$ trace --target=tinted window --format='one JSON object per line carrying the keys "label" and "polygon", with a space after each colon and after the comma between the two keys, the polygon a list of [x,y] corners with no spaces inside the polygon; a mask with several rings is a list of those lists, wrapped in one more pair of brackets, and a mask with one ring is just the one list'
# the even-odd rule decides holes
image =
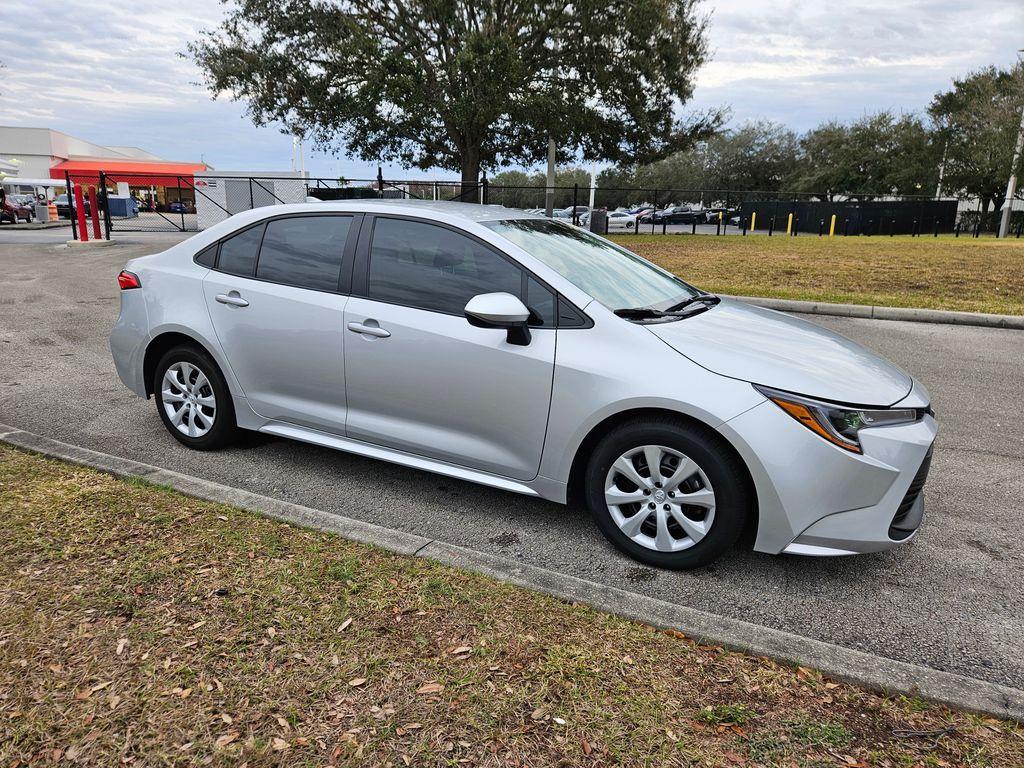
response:
{"label": "tinted window", "polygon": [[436,311],[461,315],[468,300],[478,294],[502,291],[522,296],[522,272],[518,267],[467,237],[442,227],[419,222],[382,218],[375,221],[369,263],[368,298]]}
{"label": "tinted window", "polygon": [[543,327],[553,327],[555,323],[555,296],[553,292],[531,277],[527,280],[527,288],[525,304],[540,317],[540,323],[530,322]]}
{"label": "tinted window", "polygon": [[211,268],[215,265],[217,253],[217,244],[215,243],[202,251],[196,255],[195,262],[204,266],[211,267]]}
{"label": "tinted window", "polygon": [[274,220],[268,223],[260,251],[256,275],[260,279],[311,289],[337,291],[338,287],[343,253],[352,218],[345,216],[309,216]]}
{"label": "tinted window", "polygon": [[222,242],[220,248],[220,254],[217,266],[220,271],[243,276],[252,276],[264,228],[262,224],[243,231]]}

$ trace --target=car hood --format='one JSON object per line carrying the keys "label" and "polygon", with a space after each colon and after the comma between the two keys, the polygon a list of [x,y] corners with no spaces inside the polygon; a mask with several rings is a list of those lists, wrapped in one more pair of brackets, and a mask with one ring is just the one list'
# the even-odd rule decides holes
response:
{"label": "car hood", "polygon": [[911,377],[901,369],[849,339],[810,322],[777,312],[752,306],[736,300],[724,299],[719,304],[695,316],[678,321],[648,324],[648,328],[671,347],[696,363],[718,374],[812,397],[848,404],[889,406],[906,397],[913,384]]}

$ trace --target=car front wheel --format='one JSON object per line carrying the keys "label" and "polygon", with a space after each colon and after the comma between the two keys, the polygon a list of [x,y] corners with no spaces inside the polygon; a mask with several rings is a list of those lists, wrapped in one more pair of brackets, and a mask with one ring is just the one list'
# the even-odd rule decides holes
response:
{"label": "car front wheel", "polygon": [[744,466],[710,430],[686,422],[636,420],[617,427],[599,443],[588,463],[585,481],[586,501],[598,527],[613,545],[635,559],[654,566],[672,569],[687,569],[709,564],[737,542],[754,507]]}
{"label": "car front wheel", "polygon": [[204,352],[188,345],[169,350],[161,359],[156,368],[153,388],[158,412],[166,428],[182,444],[197,450],[211,450],[222,447],[231,441],[236,430],[233,406],[227,385],[215,362]]}

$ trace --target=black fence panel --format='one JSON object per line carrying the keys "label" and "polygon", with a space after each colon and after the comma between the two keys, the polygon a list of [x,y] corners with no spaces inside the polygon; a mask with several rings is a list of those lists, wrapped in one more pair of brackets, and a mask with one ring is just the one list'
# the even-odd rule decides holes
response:
{"label": "black fence panel", "polygon": [[832,217],[835,216],[834,235],[915,235],[953,232],[956,225],[958,201],[952,200],[825,201],[775,200],[743,200],[739,208],[740,225],[750,228],[752,223],[755,230],[766,230],[774,224],[775,231],[787,232],[792,214],[792,225],[801,234],[829,234],[832,229]]}

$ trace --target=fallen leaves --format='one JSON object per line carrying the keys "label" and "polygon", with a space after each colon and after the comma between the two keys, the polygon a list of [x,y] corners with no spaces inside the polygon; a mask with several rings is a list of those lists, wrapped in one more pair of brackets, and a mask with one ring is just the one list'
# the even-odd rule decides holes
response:
{"label": "fallen leaves", "polygon": [[236,731],[232,731],[218,737],[215,741],[215,748],[223,748],[235,741],[239,738],[240,732]]}
{"label": "fallen leaves", "polygon": [[445,687],[442,684],[435,681],[430,681],[420,686],[416,692],[421,695],[428,695],[441,693]]}
{"label": "fallen leaves", "polygon": [[351,687],[361,687],[367,682],[367,678],[357,677],[349,680],[348,685]]}

